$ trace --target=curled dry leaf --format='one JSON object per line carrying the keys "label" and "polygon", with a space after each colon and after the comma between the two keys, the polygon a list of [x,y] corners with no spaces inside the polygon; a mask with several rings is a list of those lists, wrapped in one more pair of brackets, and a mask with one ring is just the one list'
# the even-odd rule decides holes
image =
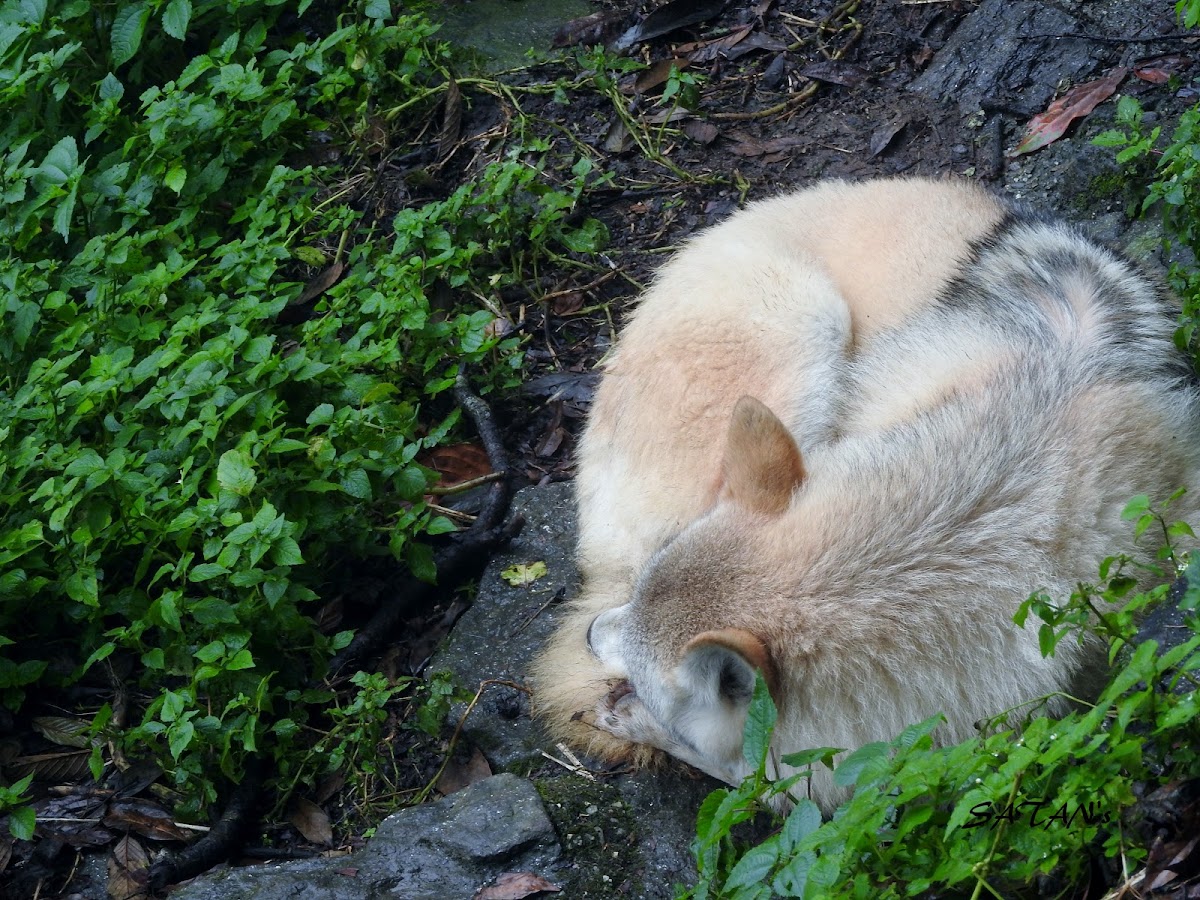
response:
{"label": "curled dry leaf", "polygon": [[1018,145],[1006,154],[1010,158],[1035,151],[1059,139],[1074,121],[1089,114],[1102,102],[1112,96],[1128,72],[1124,67],[1117,67],[1104,77],[1074,87],[1052,102],[1046,111],[1033,117],[1028,124],[1024,135]]}
{"label": "curled dry leaf", "polygon": [[820,60],[804,67],[797,74],[819,81],[846,86],[854,86],[862,82],[868,76],[868,71],[861,66],[851,63],[838,60]]}
{"label": "curled dry leaf", "polygon": [[519,900],[541,892],[558,892],[562,888],[537,875],[530,873],[503,873],[490,885],[483,888],[475,894],[474,900]]}
{"label": "curled dry leaf", "polygon": [[720,134],[719,130],[714,124],[693,119],[684,123],[682,127],[683,133],[692,140],[704,145],[712,143]]}
{"label": "curled dry leaf", "polygon": [[290,805],[288,820],[308,841],[318,844],[332,844],[333,836],[330,820],[328,816],[319,806],[302,797],[294,797]]}
{"label": "curled dry leaf", "polygon": [[91,753],[87,750],[70,750],[72,751],[41,753],[17,757],[8,762],[14,777],[22,777],[32,771],[38,781],[74,781],[88,772],[88,760]]}
{"label": "curled dry leaf", "polygon": [[666,83],[670,77],[672,70],[677,70],[681,71],[689,66],[689,60],[682,58],[666,58],[656,61],[647,69],[640,71],[626,89],[630,93],[641,94],[646,93]]}

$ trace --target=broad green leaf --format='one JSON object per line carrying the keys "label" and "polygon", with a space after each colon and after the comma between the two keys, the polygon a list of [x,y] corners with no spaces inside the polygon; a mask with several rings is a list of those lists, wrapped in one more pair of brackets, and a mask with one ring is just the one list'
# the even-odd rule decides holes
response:
{"label": "broad green leaf", "polygon": [[185,40],[192,12],[192,5],[190,0],[170,0],[162,15],[162,23],[164,31],[170,36],[178,40]]}
{"label": "broad green leaf", "polygon": [[187,169],[180,165],[176,165],[169,169],[164,178],[164,184],[176,194],[180,193],[187,179]]}
{"label": "broad green leaf", "polygon": [[254,470],[253,463],[248,454],[243,451],[232,449],[222,454],[218,464],[217,473],[218,483],[222,489],[243,496],[248,495],[253,489],[258,481]]}
{"label": "broad green leaf", "polygon": [[9,830],[15,839],[25,841],[31,841],[34,835],[36,820],[36,815],[34,809],[28,805],[9,811]]}
{"label": "broad green leaf", "polygon": [[744,729],[743,756],[753,771],[760,771],[764,765],[770,748],[770,743],[777,717],[777,712],[761,673],[756,672],[753,695],[750,702]]}
{"label": "broad green leaf", "polygon": [[890,758],[890,744],[883,742],[873,742],[865,745],[846,756],[834,770],[834,780],[837,785],[863,787],[876,781],[887,771]]}
{"label": "broad green leaf", "polygon": [[122,6],[114,18],[111,34],[111,50],[114,66],[120,66],[132,59],[140,47],[150,13],[149,4],[143,0]]}

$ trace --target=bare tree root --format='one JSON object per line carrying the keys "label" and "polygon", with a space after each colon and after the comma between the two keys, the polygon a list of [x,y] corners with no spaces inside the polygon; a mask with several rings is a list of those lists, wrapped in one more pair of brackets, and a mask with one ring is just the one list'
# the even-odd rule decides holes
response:
{"label": "bare tree root", "polygon": [[[519,517],[505,523],[512,493],[508,458],[491,410],[484,401],[469,389],[464,369],[460,367],[454,391],[456,399],[473,423],[494,471],[505,477],[491,482],[475,522],[434,556],[438,584],[444,585],[479,567],[497,550],[517,535],[525,522]],[[350,643],[331,660],[328,677],[333,678],[350,665],[368,656],[388,640],[402,621],[426,605],[435,591],[435,586],[412,578],[404,578],[393,595],[383,600],[371,618]]]}
{"label": "bare tree root", "polygon": [[248,759],[244,777],[234,792],[216,824],[201,838],[178,853],[162,858],[151,866],[149,877],[151,890],[157,893],[167,886],[196,876],[227,860],[240,849],[245,832],[256,822],[261,805],[258,801],[263,781],[264,764],[260,758]]}

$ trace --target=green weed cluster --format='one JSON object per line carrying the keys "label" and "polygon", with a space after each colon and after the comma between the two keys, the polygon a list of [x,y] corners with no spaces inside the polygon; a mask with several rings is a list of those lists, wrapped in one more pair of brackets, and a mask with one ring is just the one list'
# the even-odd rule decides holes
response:
{"label": "green weed cluster", "polygon": [[[478,363],[491,384],[511,380],[520,360],[515,338],[501,339],[483,297],[516,281],[539,254],[591,248],[604,236],[594,223],[566,224],[587,170],[562,191],[540,179],[538,147],[514,151],[442,201],[402,212],[389,227],[348,205],[350,174],[303,163],[322,141],[340,144],[350,160],[375,104],[420,96],[448,76],[449,56],[425,20],[392,17],[388,0],[369,0],[334,20],[312,22],[308,5],[262,0],[2,0],[0,21],[0,701],[16,710],[32,690],[72,683],[100,664],[133,692],[126,728],[106,703],[95,716],[93,733],[159,759],[194,815],[214,799],[221,775],[236,782],[250,753],[300,760],[299,727],[333,699],[327,691],[305,689],[350,634],[325,635],[305,610],[329,590],[330,567],[349,558],[389,554],[424,579],[434,575],[427,538],[454,528],[421,501],[431,474],[415,462],[418,452],[444,440],[459,416],[443,393],[461,363]],[[301,324],[280,324],[314,272],[342,271]],[[345,714],[333,723],[339,740],[374,732],[349,728]],[[434,108],[416,103],[408,127],[422,128]],[[101,772],[103,743],[97,740],[92,770]],[[371,698],[388,692],[364,681]],[[436,288],[450,303],[430,303]]]}
{"label": "green weed cluster", "polygon": [[[1019,730],[1007,725],[1011,713],[997,718],[976,738],[954,746],[934,746],[939,716],[911,726],[894,740],[860,747],[834,763],[838,748],[820,748],[772,759],[769,744],[776,711],[760,677],[746,726],[744,755],[755,771],[740,787],[712,792],[700,809],[695,852],[701,880],[687,898],[895,898],[928,895],[1008,898],[1061,893],[1086,878],[1094,857],[1112,860],[1112,874],[1129,875],[1146,853],[1127,816],[1137,783],[1193,775],[1200,760],[1200,699],[1195,672],[1200,668],[1200,634],[1162,653],[1153,640],[1135,645],[1136,618],[1166,595],[1167,586],[1134,595],[1128,560],[1114,557],[1102,565],[1099,586],[1082,585],[1063,605],[1036,595],[1024,604],[1017,618],[1022,627],[1031,612],[1039,617],[1043,651],[1052,654],[1059,641],[1080,639],[1092,627],[1109,639],[1119,665],[1099,700],[1061,719],[1030,717]],[[832,767],[834,781],[853,793],[827,822],[805,794],[806,781],[817,764]],[[773,833],[759,845],[745,848],[732,838],[731,829],[765,810],[776,818]],[[1179,605],[1193,616],[1200,603],[1200,558],[1193,558],[1184,571],[1188,586]],[[1125,510],[1141,531],[1161,521],[1142,497]],[[794,804],[786,817],[769,812],[773,800]],[[798,771],[784,778],[771,777],[781,763]],[[1168,527],[1177,537],[1191,534],[1180,522]],[[1174,571],[1175,557],[1165,554],[1168,570]]]}
{"label": "green weed cluster", "polygon": [[[1170,254],[1180,250],[1192,261],[1171,263],[1169,278],[1183,304],[1183,319],[1176,339],[1180,347],[1191,352],[1195,361],[1200,364],[1200,272],[1194,262],[1200,258],[1200,104],[1184,112],[1166,145],[1160,149],[1162,130],[1160,126],[1146,127],[1143,107],[1135,97],[1123,96],[1118,102],[1115,127],[1094,138],[1094,143],[1117,149],[1116,161],[1139,177],[1148,176],[1147,190],[1139,212],[1144,213],[1157,208],[1163,216],[1166,249]],[[1184,26],[1190,29],[1200,23],[1200,0],[1178,0],[1176,10]]]}

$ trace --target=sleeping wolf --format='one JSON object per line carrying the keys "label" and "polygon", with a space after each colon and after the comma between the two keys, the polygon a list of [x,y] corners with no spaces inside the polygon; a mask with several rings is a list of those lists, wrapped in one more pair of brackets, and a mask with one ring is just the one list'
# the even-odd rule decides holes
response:
{"label": "sleeping wolf", "polygon": [[[694,239],[665,266],[626,326],[601,383],[579,455],[581,597],[569,608],[534,672],[535,704],[553,732],[606,759],[646,763],[661,750],[732,784],[748,772],[740,748],[755,668],[762,671],[780,712],[773,747],[783,753],[819,746],[850,748],[896,735],[907,724],[944,712],[939,740],[956,743],[972,734],[974,723],[1031,699],[1071,689],[1094,663],[1097,648],[1066,641],[1044,659],[1034,630],[1013,625],[1015,607],[1035,589],[1064,597],[1110,553],[1154,553],[1135,546],[1119,511],[1133,494],[1162,498],[1194,478],[1200,456],[1197,382],[1172,340],[1176,310],[1131,264],[1066,227],[1024,215],[971,183],[914,179],[855,184],[834,182],[754,205]],[[827,774],[817,773],[810,792],[826,810],[839,799]],[[1185,497],[1181,517],[1196,510]]]}

